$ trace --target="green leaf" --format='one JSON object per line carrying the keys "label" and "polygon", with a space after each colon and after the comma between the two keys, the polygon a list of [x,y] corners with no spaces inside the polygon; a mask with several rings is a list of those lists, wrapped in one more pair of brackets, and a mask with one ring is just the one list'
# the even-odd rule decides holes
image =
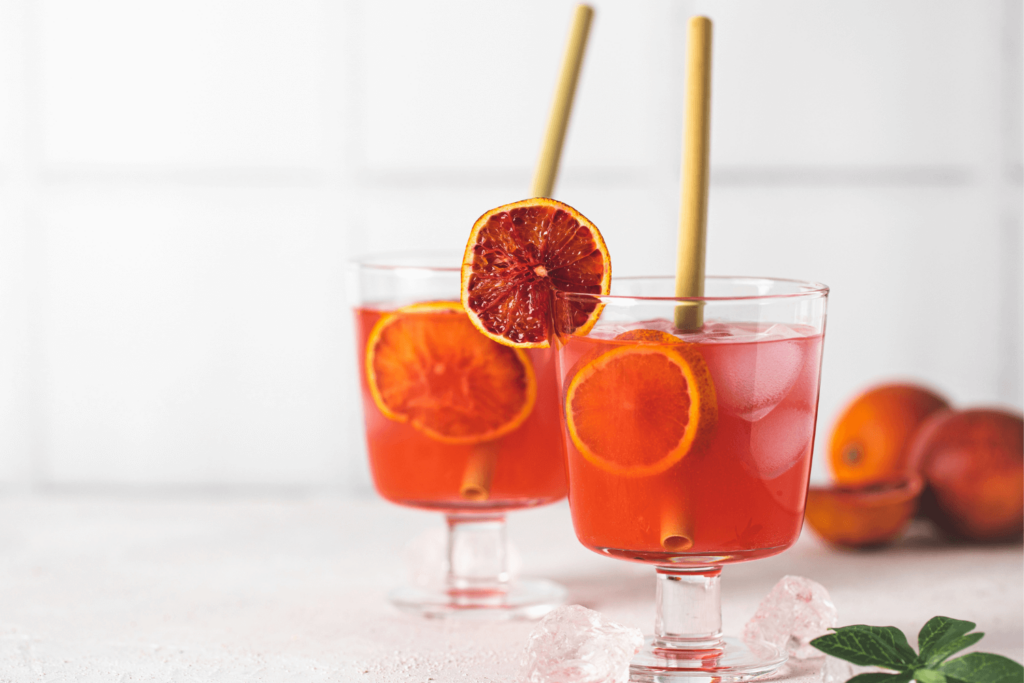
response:
{"label": "green leaf", "polygon": [[927,622],[921,630],[918,637],[918,645],[922,661],[931,660],[935,651],[945,644],[973,630],[977,626],[972,622],[964,621],[941,616],[936,616]]}
{"label": "green leaf", "polygon": [[954,678],[965,683],[1024,683],[1024,666],[1005,657],[993,654],[975,652],[947,662],[937,669],[949,678]]}
{"label": "green leaf", "polygon": [[877,638],[896,654],[902,664],[909,667],[917,658],[917,654],[909,644],[905,635],[900,629],[891,626],[881,627],[873,626],[855,625],[847,628],[869,633]]}
{"label": "green leaf", "polygon": [[835,632],[812,640],[811,645],[826,653],[862,666],[874,665],[905,671],[917,656],[910,647],[901,631],[893,627],[877,627],[862,625],[834,628]]}
{"label": "green leaf", "polygon": [[933,669],[927,668],[919,668],[913,672],[914,679],[920,683],[947,683],[945,675],[942,673]]}
{"label": "green leaf", "polygon": [[895,673],[873,672],[860,674],[846,681],[846,683],[908,683],[912,678],[912,674],[908,672],[902,673]]}
{"label": "green leaf", "polygon": [[931,651],[925,662],[928,667],[935,667],[944,661],[953,654],[969,647],[978,642],[985,634],[981,632],[977,632],[961,636],[952,640],[946,641]]}

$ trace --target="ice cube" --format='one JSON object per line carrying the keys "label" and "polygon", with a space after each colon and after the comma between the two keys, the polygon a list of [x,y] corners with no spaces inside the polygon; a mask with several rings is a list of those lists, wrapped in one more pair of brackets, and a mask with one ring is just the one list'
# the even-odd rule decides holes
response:
{"label": "ice cube", "polygon": [[713,374],[719,409],[739,416],[749,421],[754,421],[763,417],[784,399],[799,376],[803,363],[803,347],[799,341],[778,340],[751,344],[737,344],[729,349],[729,362]]}
{"label": "ice cube", "polygon": [[[828,629],[836,625],[837,611],[826,590],[821,584],[803,577],[787,575],[780,580],[759,606],[754,616],[746,625],[743,637],[744,641],[756,654],[767,656],[774,647],[786,652],[795,659],[804,659],[823,656],[823,653],[809,644],[811,640],[828,633]],[[829,675],[840,675],[834,671]]]}
{"label": "ice cube", "polygon": [[806,332],[799,331],[787,325],[779,323],[775,323],[766,328],[762,333],[762,339],[798,339],[806,336]]}
{"label": "ice cube", "polygon": [[629,677],[629,662],[644,643],[640,630],[618,625],[606,620],[601,614],[578,605],[560,606],[542,619],[530,635],[523,661],[523,679],[528,683],[625,683]]}
{"label": "ice cube", "polygon": [[749,451],[744,453],[744,457],[741,461],[747,470],[764,480],[774,479],[787,471],[809,454],[812,445],[815,417],[813,408],[805,404],[781,406],[751,424]]}

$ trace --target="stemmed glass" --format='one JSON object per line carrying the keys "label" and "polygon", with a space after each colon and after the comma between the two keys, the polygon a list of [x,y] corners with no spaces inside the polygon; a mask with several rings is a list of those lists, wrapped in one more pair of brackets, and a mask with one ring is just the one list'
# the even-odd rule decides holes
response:
{"label": "stemmed glass", "polygon": [[370,466],[375,486],[381,496],[397,504],[444,513],[448,522],[447,571],[442,585],[401,587],[390,594],[391,601],[403,610],[436,617],[537,618],[565,601],[565,588],[548,580],[510,577],[505,528],[505,512],[552,503],[567,495],[553,352],[552,348],[519,350],[501,346],[476,331],[459,303],[461,254],[409,253],[366,258],[351,264],[350,292],[356,315],[357,351]]}
{"label": "stemmed glass", "polygon": [[[786,654],[764,644],[755,654],[736,638],[723,637],[721,630],[720,575],[724,564],[766,558],[794,544],[801,530],[812,455],[828,288],[820,284],[765,278],[706,278],[704,298],[675,298],[673,277],[615,279],[610,296],[555,293],[554,318],[571,513],[577,538],[588,548],[606,556],[653,565],[657,575],[657,608],[654,633],[631,664],[631,680],[652,681],[692,678],[740,680],[769,673],[785,662]],[[592,329],[573,329],[570,306],[590,303],[601,308],[600,319]],[[673,323],[680,310],[701,308],[704,324],[698,332],[680,332]]]}

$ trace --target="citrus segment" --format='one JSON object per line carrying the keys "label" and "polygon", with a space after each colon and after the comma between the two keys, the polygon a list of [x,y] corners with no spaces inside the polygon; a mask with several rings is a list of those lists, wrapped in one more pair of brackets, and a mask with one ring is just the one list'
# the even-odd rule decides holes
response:
{"label": "citrus segment", "polygon": [[[641,477],[661,473],[707,442],[717,421],[717,407],[711,375],[701,355],[692,347],[665,333],[658,333],[678,342],[670,346],[658,344],[631,344],[607,352],[578,371],[570,383],[565,399],[567,431],[578,451],[593,465],[616,475]],[[618,338],[652,336],[630,332]]]}
{"label": "citrus segment", "polygon": [[536,384],[531,364],[523,351],[499,345],[479,334],[458,302],[431,302],[404,307],[381,317],[370,333],[366,349],[366,374],[370,391],[376,406],[389,419],[410,424],[418,430],[442,442],[456,444],[474,444],[493,440],[518,428],[529,414],[535,402]]}
{"label": "citrus segment", "polygon": [[[548,346],[551,330],[552,291],[601,295],[609,292],[611,272],[610,259],[602,237],[594,225],[571,207],[552,199],[536,198],[502,206],[487,212],[476,221],[468,241],[462,265],[462,300],[473,324],[486,336],[505,345],[523,348]],[[600,312],[597,302],[569,303],[568,322],[570,330],[592,326]]]}

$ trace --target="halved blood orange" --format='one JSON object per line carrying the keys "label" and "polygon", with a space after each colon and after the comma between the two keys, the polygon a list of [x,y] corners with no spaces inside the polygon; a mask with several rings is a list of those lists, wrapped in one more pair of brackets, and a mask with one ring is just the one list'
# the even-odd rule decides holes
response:
{"label": "halved blood orange", "polygon": [[632,331],[616,338],[639,342],[619,347],[603,354],[580,369],[570,382],[565,399],[566,424],[571,440],[582,456],[597,467],[617,475],[639,477],[659,474],[676,464],[685,456],[702,448],[710,438],[717,421],[717,404],[713,382],[705,361],[696,348],[667,333],[652,331]]}
{"label": "halved blood orange", "polygon": [[[523,348],[548,346],[551,333],[552,290],[575,293],[608,294],[611,276],[611,263],[604,241],[596,227],[572,207],[552,199],[534,198],[499,207],[484,214],[474,224],[464,255],[462,267],[462,301],[473,324],[486,336],[504,345]],[[586,332],[595,323],[600,311],[596,301],[570,304],[567,315],[571,329]]]}
{"label": "halved blood orange", "polygon": [[442,442],[454,444],[474,444],[493,440],[518,428],[532,410],[536,396],[536,383],[531,363],[523,351],[498,344],[480,335],[458,302],[427,302],[404,307],[381,317],[370,332],[366,348],[366,374],[371,395],[379,410],[389,419],[409,423],[418,430]]}

